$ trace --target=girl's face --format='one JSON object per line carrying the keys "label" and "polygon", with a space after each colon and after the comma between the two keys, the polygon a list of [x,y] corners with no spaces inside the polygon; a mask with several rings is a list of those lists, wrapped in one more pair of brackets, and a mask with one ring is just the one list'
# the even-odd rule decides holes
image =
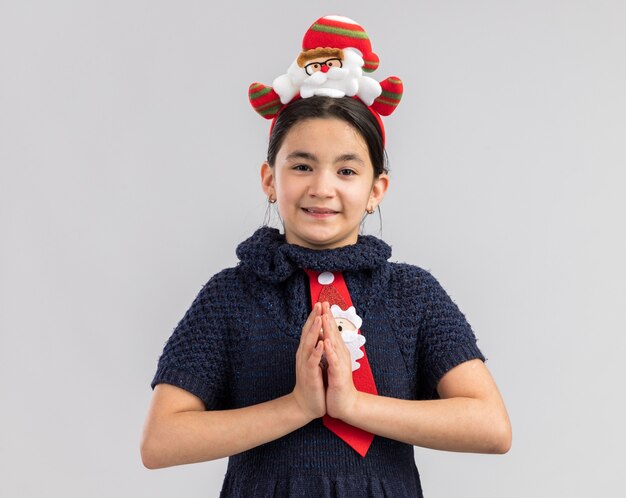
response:
{"label": "girl's face", "polygon": [[356,129],[343,120],[315,118],[299,122],[288,131],[277,154],[274,167],[265,162],[261,170],[263,188],[268,197],[276,199],[279,212],[282,218],[287,242],[314,249],[329,249],[356,243],[361,222],[367,210],[373,209],[381,202],[388,185],[387,175],[383,174],[375,179],[366,142]]}

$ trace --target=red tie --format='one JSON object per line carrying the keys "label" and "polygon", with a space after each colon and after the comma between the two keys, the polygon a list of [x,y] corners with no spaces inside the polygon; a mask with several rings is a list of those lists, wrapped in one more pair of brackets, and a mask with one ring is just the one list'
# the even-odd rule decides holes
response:
{"label": "red tie", "polygon": [[[305,270],[309,278],[312,305],[318,302],[328,301],[331,306],[335,304],[345,311],[353,305],[342,272],[318,272],[310,270]],[[323,418],[324,425],[342,439],[364,458],[374,438],[373,434],[334,418],[326,414]],[[360,367],[352,372],[354,384],[358,391],[374,394],[378,394],[367,356],[365,354],[359,361]],[[363,345],[360,350],[365,353]]]}

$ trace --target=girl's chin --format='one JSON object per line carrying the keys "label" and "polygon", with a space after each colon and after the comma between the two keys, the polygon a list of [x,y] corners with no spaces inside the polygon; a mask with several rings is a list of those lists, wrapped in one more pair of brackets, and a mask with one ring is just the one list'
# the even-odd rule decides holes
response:
{"label": "girl's chin", "polygon": [[306,234],[297,234],[286,232],[286,239],[288,243],[319,250],[324,249],[331,249],[356,244],[358,237],[358,232],[342,236],[327,234],[314,233]]}

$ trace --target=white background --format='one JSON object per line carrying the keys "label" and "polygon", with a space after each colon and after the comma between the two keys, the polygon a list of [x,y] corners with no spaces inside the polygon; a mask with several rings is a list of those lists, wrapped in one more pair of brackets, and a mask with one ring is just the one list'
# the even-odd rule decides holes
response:
{"label": "white background", "polygon": [[365,27],[382,62],[375,78],[397,75],[405,81],[405,94],[397,111],[386,120],[392,184],[383,206],[383,238],[393,246],[393,260],[414,263],[433,272],[468,317],[509,409],[514,431],[513,449],[504,456],[447,453],[417,448],[415,453],[427,498],[483,498],[621,496],[623,488],[625,319],[626,297],[625,173],[626,161],[626,4],[621,1],[524,0],[368,2],[347,1],[232,3],[216,6],[210,1],[1,1],[0,7],[0,495],[4,497],[217,497],[227,460],[153,471],[142,467],[138,444],[151,393],[149,385],[164,343],[205,281],[219,269],[236,263],[234,247],[262,223],[266,205],[257,174],[265,153],[269,123],[254,113],[247,100],[247,86],[255,80],[269,84],[296,58],[302,36],[311,23],[327,13],[349,16]]}

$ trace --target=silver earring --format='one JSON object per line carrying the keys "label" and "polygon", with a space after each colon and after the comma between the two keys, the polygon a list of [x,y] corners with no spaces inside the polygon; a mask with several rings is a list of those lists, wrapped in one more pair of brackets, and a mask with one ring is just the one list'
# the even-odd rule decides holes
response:
{"label": "silver earring", "polygon": [[276,199],[271,197],[268,197],[268,201],[271,205],[272,204],[276,203]]}
{"label": "silver earring", "polygon": [[368,215],[370,215],[374,213],[374,209],[367,209],[367,211],[366,211]]}

